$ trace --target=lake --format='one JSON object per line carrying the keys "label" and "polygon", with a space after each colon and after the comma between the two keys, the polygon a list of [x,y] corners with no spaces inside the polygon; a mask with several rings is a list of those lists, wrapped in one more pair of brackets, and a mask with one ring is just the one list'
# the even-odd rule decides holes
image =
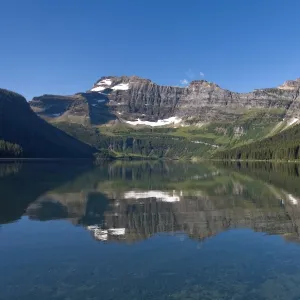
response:
{"label": "lake", "polygon": [[295,164],[247,163],[193,163],[153,161],[145,162],[127,162],[118,161],[97,166],[81,163],[62,162],[56,163],[0,163],[0,299],[46,300],[147,299],[259,299],[300,299],[300,246],[299,242],[300,204],[299,166]]}

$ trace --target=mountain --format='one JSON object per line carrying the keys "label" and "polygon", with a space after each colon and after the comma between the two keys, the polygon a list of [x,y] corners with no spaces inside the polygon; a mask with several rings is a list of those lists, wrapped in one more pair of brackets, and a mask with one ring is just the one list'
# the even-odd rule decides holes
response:
{"label": "mountain", "polygon": [[[1,140],[4,145],[13,145],[9,147],[21,148],[22,150],[19,156],[33,158],[80,158],[91,157],[95,149],[90,146],[79,141],[51,125],[36,115],[31,109],[25,98],[18,94],[4,89],[0,89],[0,146],[1,148]],[[10,157],[11,155],[4,155],[0,148],[0,153],[4,157]]]}
{"label": "mountain", "polygon": [[30,102],[30,105],[33,111],[46,120],[52,122],[66,122],[87,125],[96,125],[103,124],[116,119],[105,104],[108,100],[106,95],[95,92],[90,92],[86,93],[80,93],[69,96],[49,95],[45,95],[33,98]]}
{"label": "mountain", "polygon": [[275,88],[257,89],[248,93],[238,93],[223,89],[216,84],[205,80],[194,80],[187,87],[164,86],[158,85],[149,80],[134,76],[106,76],[99,79],[88,92],[67,96],[46,95],[34,98],[30,103],[31,107],[38,115],[74,136],[99,148],[108,148],[116,152],[129,153],[146,156],[179,158],[187,155],[201,157],[226,148],[239,146],[253,142],[275,134],[299,123],[300,117],[299,109],[300,105],[300,79],[287,81],[283,84]]}
{"label": "mountain", "polygon": [[[42,116],[62,121],[62,116],[75,115],[88,117],[95,110],[102,108],[100,113],[103,113],[103,105],[107,105],[113,116],[121,122],[134,125],[160,126],[174,124],[193,124],[193,122],[229,121],[234,121],[246,112],[254,108],[259,109],[282,109],[287,118],[298,117],[300,78],[293,81],[288,81],[276,88],[258,89],[248,93],[236,93],[220,88],[217,84],[202,80],[193,81],[186,87],[160,86],[147,79],[143,79],[136,76],[124,76],[118,77],[111,76],[100,78],[94,85],[92,89],[86,93],[82,93],[71,96],[64,96],[46,95],[34,98],[30,103],[34,110]],[[85,122],[78,120],[81,124]]]}

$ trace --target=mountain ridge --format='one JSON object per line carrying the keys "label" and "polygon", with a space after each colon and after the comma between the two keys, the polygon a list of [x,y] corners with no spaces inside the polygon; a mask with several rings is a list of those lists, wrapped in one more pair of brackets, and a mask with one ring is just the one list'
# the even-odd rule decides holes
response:
{"label": "mountain ridge", "polygon": [[215,83],[204,80],[195,80],[185,87],[163,86],[146,79],[135,76],[103,76],[96,81],[90,90],[70,96],[48,95],[33,98],[29,105],[39,116],[71,135],[100,149],[106,149],[122,153],[146,156],[178,158],[183,157],[209,157],[213,152],[247,144],[266,138],[296,125],[300,122],[300,79],[286,81],[278,87],[259,89],[246,93],[237,93],[222,88]]}
{"label": "mountain ridge", "polygon": [[[239,93],[224,89],[215,83],[204,80],[195,80],[185,87],[180,87],[159,85],[148,79],[141,78],[137,76],[104,76],[95,82],[92,88],[84,93],[80,93],[70,96],[63,96],[74,101],[81,95],[87,98],[93,94],[94,99],[99,102],[92,103],[91,99],[89,109],[92,112],[93,107],[100,106],[100,103],[104,103],[108,108],[109,112],[113,115],[115,120],[119,120],[123,122],[143,120],[152,122],[173,117],[180,119],[180,123],[185,124],[185,120],[189,123],[206,122],[214,121],[216,119],[233,120],[237,119],[242,112],[238,112],[238,110],[245,110],[253,108],[280,108],[285,110],[286,118],[299,117],[298,111],[300,100],[299,95],[300,83],[300,79],[292,80],[287,81],[278,87],[273,88],[257,89],[251,92],[245,93]],[[58,99],[62,96],[54,95],[44,95],[39,97],[34,97],[30,103],[34,110],[42,117],[47,113],[45,107],[41,106],[39,107],[42,111],[37,110],[39,101],[46,102],[47,98]],[[58,112],[60,115],[66,112],[66,108]],[[140,123],[132,123],[129,125],[144,125]],[[54,115],[48,117],[54,119],[59,116]],[[171,121],[167,124],[166,125],[174,124]],[[143,124],[150,126],[156,124]]]}

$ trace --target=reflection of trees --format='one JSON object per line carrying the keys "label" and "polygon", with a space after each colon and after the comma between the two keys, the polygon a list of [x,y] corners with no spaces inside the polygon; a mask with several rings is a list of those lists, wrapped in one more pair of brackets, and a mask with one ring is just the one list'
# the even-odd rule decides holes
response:
{"label": "reflection of trees", "polygon": [[[77,177],[91,168],[89,165],[77,163],[74,164],[66,162],[54,163],[27,162],[22,164],[0,164],[0,168],[2,165],[2,174],[6,174],[5,176],[1,177],[0,184],[1,197],[0,206],[0,223],[4,223],[11,222],[18,219],[23,215],[30,204],[38,199],[41,195],[62,185],[66,182],[72,181]],[[10,172],[11,177],[8,174]]]}
{"label": "reflection of trees", "polygon": [[17,174],[21,169],[22,168],[22,164],[20,163],[0,163],[0,178],[3,177],[8,176],[13,174]]}
{"label": "reflection of trees", "polygon": [[[36,201],[27,208],[27,215],[31,218],[40,220],[67,219],[74,224],[79,224],[86,227],[90,225],[98,225],[104,230],[111,228],[125,228],[125,236],[112,236],[111,239],[131,241],[146,239],[157,233],[164,232],[184,232],[192,238],[202,240],[226,230],[233,228],[248,228],[270,234],[298,235],[298,228],[300,217],[298,206],[294,204],[297,196],[293,196],[294,202],[289,201],[290,195],[294,195],[290,185],[283,189],[284,184],[279,188],[271,182],[254,178],[247,173],[258,172],[263,177],[269,174],[269,178],[275,176],[279,181],[280,175],[272,174],[270,166],[253,171],[248,165],[247,172],[239,171],[242,167],[217,168],[208,164],[203,165],[157,162],[116,162],[91,169],[79,176],[75,176],[59,187],[45,193],[45,189],[51,181],[48,172],[46,183],[39,174],[35,183],[31,183],[32,192],[35,191]],[[76,174],[65,168],[65,172],[71,175]],[[292,176],[289,171],[282,176]],[[36,191],[39,186],[41,192]]]}

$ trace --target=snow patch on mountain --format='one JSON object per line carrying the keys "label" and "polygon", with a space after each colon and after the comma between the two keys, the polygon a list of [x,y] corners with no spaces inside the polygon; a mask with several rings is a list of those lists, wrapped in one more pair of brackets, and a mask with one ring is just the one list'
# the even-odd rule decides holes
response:
{"label": "snow patch on mountain", "polygon": [[192,143],[198,144],[202,144],[213,147],[217,148],[220,146],[213,144],[208,143],[201,141],[192,141]]}
{"label": "snow patch on mountain", "polygon": [[107,88],[105,87],[101,86],[97,86],[91,89],[91,91],[95,92],[99,92],[104,90]]}
{"label": "snow patch on mountain", "polygon": [[290,202],[294,205],[298,205],[298,199],[293,196],[292,194],[288,194],[288,198]]}
{"label": "snow patch on mountain", "polygon": [[299,121],[299,119],[298,118],[294,118],[288,122],[288,126],[291,126]]}
{"label": "snow patch on mountain", "polygon": [[104,90],[109,88],[115,91],[122,90],[128,90],[129,88],[129,83],[122,83],[116,84],[114,85],[112,80],[110,79],[103,79],[95,84],[95,85],[91,90],[91,91],[96,92],[100,92],[104,91]]}
{"label": "snow patch on mountain", "polygon": [[128,90],[129,88],[129,84],[127,83],[121,83],[117,85],[112,87],[113,90]]}
{"label": "snow patch on mountain", "polygon": [[112,83],[113,82],[109,79],[105,79],[100,81],[95,85],[101,86],[99,85],[109,85],[109,87]]}
{"label": "snow patch on mountain", "polygon": [[177,117],[169,117],[171,118],[163,119],[159,120],[155,122],[149,121],[143,121],[139,119],[136,120],[138,121],[124,121],[127,123],[131,125],[145,125],[154,127],[159,126],[164,126],[172,124],[177,124],[181,122],[181,119]]}
{"label": "snow patch on mountain", "polygon": [[[299,119],[297,118],[293,118],[287,121],[287,125],[285,126],[284,130],[294,125],[295,124],[299,123]],[[284,119],[283,119],[284,121],[286,120]]]}

